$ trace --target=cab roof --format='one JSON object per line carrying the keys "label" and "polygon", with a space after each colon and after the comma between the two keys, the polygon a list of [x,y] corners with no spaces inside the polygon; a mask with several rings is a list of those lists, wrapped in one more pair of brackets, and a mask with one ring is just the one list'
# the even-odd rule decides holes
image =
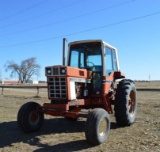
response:
{"label": "cab roof", "polygon": [[71,42],[67,45],[70,47],[70,45],[78,44],[83,43],[87,43],[98,42],[102,43],[106,46],[112,49],[117,50],[116,48],[111,45],[100,39],[96,39],[98,40],[82,40]]}

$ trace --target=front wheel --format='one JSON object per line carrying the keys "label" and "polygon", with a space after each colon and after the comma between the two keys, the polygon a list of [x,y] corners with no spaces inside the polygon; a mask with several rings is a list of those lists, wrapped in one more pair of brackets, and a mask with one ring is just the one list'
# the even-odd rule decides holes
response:
{"label": "front wheel", "polygon": [[32,132],[38,131],[41,127],[43,123],[44,118],[44,114],[43,113],[39,111],[40,105],[38,103],[34,102],[29,102],[22,105],[22,106],[19,110],[17,117],[17,122],[20,129],[27,133]]}
{"label": "front wheel", "polygon": [[110,130],[110,119],[109,115],[105,110],[100,108],[97,108],[95,109],[91,112],[89,113],[86,124],[85,129],[85,135],[88,142],[94,145],[98,145],[101,144],[106,141],[107,138],[109,134]]}
{"label": "front wheel", "polygon": [[136,118],[137,108],[137,96],[136,89],[135,85],[133,81],[128,79],[121,80],[117,87],[115,98],[115,108],[114,106],[116,120],[118,125],[121,126],[128,126],[134,123]]}

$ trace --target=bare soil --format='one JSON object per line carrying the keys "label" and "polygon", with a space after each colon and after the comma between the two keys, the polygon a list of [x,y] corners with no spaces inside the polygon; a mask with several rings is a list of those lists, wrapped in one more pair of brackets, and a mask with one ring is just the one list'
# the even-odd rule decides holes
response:
{"label": "bare soil", "polygon": [[132,126],[128,127],[119,128],[115,121],[114,115],[111,115],[111,127],[110,134],[106,142],[101,145],[97,146],[93,146],[87,143],[84,132],[85,123],[85,119],[80,119],[76,122],[71,122],[61,117],[54,118],[46,115],[43,126],[39,132],[28,134],[23,133],[18,127],[16,121],[17,113],[21,105],[29,101],[34,101],[42,104],[45,102],[49,102],[46,97],[37,98],[33,98],[33,96],[27,96],[22,93],[21,95],[10,95],[0,95],[0,152],[23,152],[45,152],[60,152],[70,152],[74,151],[83,152],[132,152],[160,152],[160,96],[160,92],[149,92],[145,91],[141,92],[139,90],[138,95],[138,106],[137,117],[136,122]]}

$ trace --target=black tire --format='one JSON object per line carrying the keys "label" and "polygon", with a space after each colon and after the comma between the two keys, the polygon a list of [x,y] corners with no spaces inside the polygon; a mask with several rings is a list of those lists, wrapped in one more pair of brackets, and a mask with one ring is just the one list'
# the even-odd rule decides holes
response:
{"label": "black tire", "polygon": [[137,94],[135,85],[133,81],[128,79],[123,79],[117,86],[117,88],[115,98],[115,105],[114,109],[115,111],[115,115],[116,121],[119,126],[129,126],[135,122],[137,110]]}
{"label": "black tire", "polygon": [[41,106],[38,103],[34,102],[28,102],[26,103],[19,109],[17,117],[17,121],[19,128],[23,131],[27,133],[38,131],[41,127],[43,123],[44,119],[44,114],[42,112],[38,112],[37,109]]}
{"label": "black tire", "polygon": [[109,115],[106,110],[99,108],[94,109],[92,112],[89,113],[86,124],[85,129],[85,135],[88,142],[93,145],[97,145],[101,144],[106,141],[107,138],[109,134],[110,130],[110,119]]}

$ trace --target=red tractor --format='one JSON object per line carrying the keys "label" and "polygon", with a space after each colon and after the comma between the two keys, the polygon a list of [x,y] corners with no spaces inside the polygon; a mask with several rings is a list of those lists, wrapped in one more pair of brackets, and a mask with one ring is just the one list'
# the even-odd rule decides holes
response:
{"label": "red tractor", "polygon": [[[80,117],[87,118],[85,128],[85,135],[88,142],[94,145],[102,144],[107,138],[109,134],[110,130],[110,118],[109,114],[115,114],[116,121],[119,126],[129,126],[135,122],[137,106],[136,88],[134,82],[128,79],[125,79],[125,75],[120,72],[118,57],[116,48],[115,48],[101,40],[90,40],[78,41],[69,43],[68,48],[68,56],[67,67],[65,64],[65,45],[66,41],[64,38],[63,45],[64,50],[63,55],[63,65],[49,66],[45,68],[45,72],[47,79],[48,93],[48,97],[51,102],[49,103],[44,103],[42,106],[35,102],[29,102],[24,104],[20,109],[17,117],[18,125],[20,129],[27,133],[36,131],[40,129],[43,123],[44,118],[44,114],[55,116],[61,116],[71,120],[76,120]],[[119,84],[115,88],[115,82],[119,79]],[[113,104],[114,106],[114,111],[113,108]]]}

